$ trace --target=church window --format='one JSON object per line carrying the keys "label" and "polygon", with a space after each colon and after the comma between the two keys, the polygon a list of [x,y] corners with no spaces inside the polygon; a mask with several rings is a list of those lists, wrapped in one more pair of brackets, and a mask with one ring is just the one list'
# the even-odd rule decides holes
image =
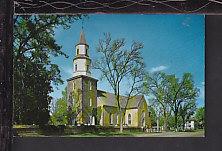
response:
{"label": "church window", "polygon": [[131,119],[132,120],[131,114],[128,114],[128,124],[131,125],[131,121],[132,123]]}
{"label": "church window", "polygon": [[119,124],[119,115],[117,115],[116,120],[116,124]]}
{"label": "church window", "polygon": [[89,81],[89,90],[92,90],[92,83],[93,82]]}
{"label": "church window", "polygon": [[92,122],[92,116],[90,114],[89,119],[89,123],[91,126]]}
{"label": "church window", "polygon": [[79,53],[79,49],[77,47],[77,56]]}
{"label": "church window", "polygon": [[91,107],[92,105],[92,99],[90,97],[89,103]]}
{"label": "church window", "polygon": [[89,65],[86,65],[86,69],[88,73],[89,70]]}
{"label": "church window", "polygon": [[75,82],[73,82],[73,91],[75,88]]}
{"label": "church window", "polygon": [[88,56],[88,48],[86,48],[86,56]]}
{"label": "church window", "polygon": [[113,125],[113,115],[114,114],[110,113],[110,125]]}
{"label": "church window", "polygon": [[75,64],[75,71],[77,71],[77,64]]}

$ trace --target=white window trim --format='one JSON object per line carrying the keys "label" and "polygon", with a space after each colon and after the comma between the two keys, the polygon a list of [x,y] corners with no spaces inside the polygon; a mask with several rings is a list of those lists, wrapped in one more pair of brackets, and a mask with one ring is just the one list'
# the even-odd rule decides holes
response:
{"label": "white window trim", "polygon": [[92,83],[93,82],[89,81],[89,90],[92,90]]}
{"label": "white window trim", "polygon": [[92,105],[92,99],[90,97],[89,104],[90,108]]}
{"label": "white window trim", "polygon": [[75,90],[75,82],[73,81],[72,85],[73,83],[73,90]]}
{"label": "white window trim", "polygon": [[[132,114],[130,112],[128,115],[128,120],[127,118],[128,122],[127,120],[128,125],[132,125]],[[130,124],[129,121],[129,114],[130,116]]]}

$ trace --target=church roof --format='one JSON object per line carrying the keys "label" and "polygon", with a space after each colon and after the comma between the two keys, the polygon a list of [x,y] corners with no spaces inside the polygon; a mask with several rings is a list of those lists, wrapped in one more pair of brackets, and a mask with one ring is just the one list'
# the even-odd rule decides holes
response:
{"label": "church roof", "polygon": [[[99,90],[97,92],[98,103],[97,101],[98,105],[102,105],[109,106],[118,107],[117,100],[116,102],[115,95],[112,93],[107,92]],[[127,97],[125,96],[120,96],[120,104],[121,108],[137,108],[139,107],[141,101],[142,102],[144,98],[144,96],[142,95],[135,95],[137,96],[133,96],[130,100],[129,98],[128,103],[127,102]],[[127,107],[125,106],[127,105]]]}
{"label": "church roof", "polygon": [[68,79],[67,80],[67,81],[71,81],[78,78],[86,78],[91,79],[97,81],[98,81],[98,80],[90,76],[84,75],[80,75],[72,77]]}
{"label": "church roof", "polygon": [[80,34],[80,35],[79,43],[77,44],[82,44],[87,45],[87,44],[83,30],[82,30]]}

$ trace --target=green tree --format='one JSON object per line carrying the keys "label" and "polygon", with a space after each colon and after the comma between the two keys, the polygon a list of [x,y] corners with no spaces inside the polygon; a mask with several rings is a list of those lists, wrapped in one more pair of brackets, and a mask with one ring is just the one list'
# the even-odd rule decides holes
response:
{"label": "green tree", "polygon": [[152,126],[156,126],[157,122],[156,124],[157,118],[156,113],[154,108],[151,106],[149,106],[149,109],[151,113],[151,124]]}
{"label": "green tree", "polygon": [[55,34],[54,30],[58,27],[63,27],[64,30],[70,28],[71,23],[76,20],[81,18],[81,15],[70,16],[48,15],[26,15],[24,16],[15,16],[14,19],[14,47],[13,45],[14,53],[13,65],[14,89],[13,97],[14,103],[14,122],[18,124],[44,124],[48,123],[50,117],[49,114],[49,105],[52,99],[49,94],[53,91],[52,84],[58,85],[63,83],[62,79],[61,79],[59,67],[51,62],[52,57],[62,56],[67,57],[67,56],[61,49],[62,47],[56,43],[54,36]]}
{"label": "green tree", "polygon": [[196,100],[192,99],[192,100],[181,103],[179,109],[179,114],[182,120],[182,127],[184,131],[185,125],[185,124],[189,119],[192,115],[194,115],[196,108]]}
{"label": "green tree", "polygon": [[170,102],[169,102],[172,112],[173,110],[174,115],[175,125],[174,127],[176,131],[178,130],[178,126],[179,108],[180,108],[182,103],[185,102],[189,102],[196,99],[198,96],[199,91],[194,85],[194,83],[192,79],[192,75],[189,73],[185,73],[180,81],[175,75],[171,75],[167,76],[168,84],[168,88],[170,93],[168,95]]}
{"label": "green tree", "polygon": [[163,114],[163,127],[166,132],[168,123],[169,108],[169,99],[168,94],[170,93],[169,91],[167,77],[166,79],[167,75],[165,73],[161,72],[153,72],[155,73],[146,74],[146,83],[145,87],[147,95],[153,97],[153,99],[151,99],[151,102],[155,108],[156,111],[160,112],[159,115]]}
{"label": "green tree", "polygon": [[58,99],[56,103],[56,106],[55,111],[52,115],[51,117],[51,121],[53,125],[63,125],[68,124],[67,114],[68,116],[67,107],[67,101],[63,99]]}
{"label": "green tree", "polygon": [[[120,92],[122,88],[125,88],[124,90],[129,90],[126,92],[129,100],[135,95],[141,92],[141,88],[143,87],[144,69],[144,64],[143,59],[141,56],[140,51],[143,47],[143,44],[139,42],[134,42],[132,43],[130,48],[126,48],[126,42],[124,38],[121,38],[114,40],[111,39],[111,35],[108,33],[107,35],[106,33],[104,39],[100,39],[99,42],[97,49],[98,55],[99,56],[97,60],[94,64],[94,68],[100,70],[102,74],[102,76],[101,77],[106,79],[110,85],[116,97],[116,98],[120,120],[120,132],[124,131],[123,130],[123,117],[124,111],[127,106],[123,107],[121,105]],[[126,89],[126,85],[124,85],[124,81],[128,81],[127,89]]]}
{"label": "green tree", "polygon": [[[73,103],[69,105],[68,108],[68,122],[69,120],[68,124],[71,125],[73,122],[74,120],[76,125],[77,124],[79,123],[76,123],[76,121],[80,121],[81,120],[77,118],[81,118],[81,116],[78,116],[81,112],[82,111],[80,99],[81,93],[81,89],[77,89],[76,91],[72,91],[72,98],[69,98],[73,100],[72,102]],[[86,109],[85,112],[88,112]]]}
{"label": "green tree", "polygon": [[62,98],[60,98],[56,101],[55,110],[52,114],[51,116],[51,120],[52,124],[57,125],[63,125],[68,124],[68,118],[67,103],[67,88],[65,88],[64,92],[63,90],[62,93]]}
{"label": "green tree", "polygon": [[205,122],[205,107],[201,107],[197,109],[195,116],[195,118],[197,122],[199,128],[204,128]]}

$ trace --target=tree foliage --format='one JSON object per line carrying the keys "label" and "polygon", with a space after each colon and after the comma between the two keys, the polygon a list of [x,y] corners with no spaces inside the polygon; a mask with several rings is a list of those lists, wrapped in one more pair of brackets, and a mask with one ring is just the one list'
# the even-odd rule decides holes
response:
{"label": "tree foliage", "polygon": [[71,23],[76,20],[81,18],[81,15],[71,16],[45,15],[27,15],[23,16],[15,16],[14,19],[14,53],[13,66],[14,70],[13,74],[14,80],[14,93],[13,97],[14,103],[14,122],[18,124],[44,124],[48,123],[49,117],[49,105],[52,99],[49,94],[53,91],[52,87],[52,83],[56,85],[64,83],[62,79],[61,79],[59,67],[51,62],[51,57],[55,57],[60,56],[68,57],[61,49],[62,47],[56,43],[54,36],[55,34],[54,30],[58,27],[62,27],[66,29],[70,28]]}
{"label": "tree foliage", "polygon": [[147,74],[146,75],[146,85],[145,83],[146,94],[151,97],[153,98],[150,100],[151,105],[155,107],[156,113],[157,111],[159,116],[160,115],[162,114],[163,118],[163,123],[164,130],[167,130],[168,124],[168,117],[170,113],[169,106],[169,99],[168,94],[170,93],[169,90],[168,85],[167,76],[165,73],[161,72],[156,72]]}
{"label": "tree foliage", "polygon": [[170,101],[169,103],[172,111],[173,111],[175,119],[175,130],[178,130],[178,124],[179,110],[181,106],[184,103],[188,103],[189,105],[189,102],[195,100],[198,96],[199,91],[194,85],[194,83],[192,79],[192,75],[189,73],[184,73],[184,74],[181,80],[176,77],[175,75],[171,75],[167,77],[168,82],[168,86],[169,92],[170,92],[168,96]]}
{"label": "tree foliage", "polygon": [[67,101],[63,99],[59,98],[61,99],[58,99],[56,103],[56,107],[55,111],[52,115],[51,117],[51,121],[53,125],[63,125],[68,124],[67,113],[68,115],[67,108]]}
{"label": "tree foliage", "polygon": [[67,90],[65,89],[62,93],[62,98],[60,98],[56,101],[55,110],[52,114],[51,117],[51,121],[53,125],[63,125],[68,124],[68,118],[67,103]]}
{"label": "tree foliage", "polygon": [[178,78],[174,75],[168,75],[164,73],[160,72],[154,72],[156,73],[151,73],[146,75],[146,89],[147,95],[151,96],[154,99],[150,99],[156,111],[161,111],[162,118],[161,116],[162,121],[165,131],[168,126],[167,126],[171,120],[170,126],[172,126],[172,117],[174,118],[174,122],[173,123],[175,130],[178,130],[179,125],[185,126],[184,125],[184,123],[189,119],[191,115],[193,115],[196,109],[196,99],[198,96],[199,90],[195,87],[194,82],[192,79],[192,75],[189,73],[184,73],[183,77],[180,79]]}
{"label": "tree foliage", "polygon": [[152,106],[149,106],[149,110],[151,113],[151,124],[152,126],[156,126],[157,122],[156,124],[157,118],[157,116],[155,110]]}
{"label": "tree foliage", "polygon": [[191,100],[181,103],[179,109],[179,114],[182,120],[182,127],[184,131],[186,121],[188,121],[191,117],[191,116],[195,114],[196,108],[196,101],[195,99],[191,99]]}
{"label": "tree foliage", "polygon": [[204,128],[205,122],[205,107],[201,107],[199,108],[198,108],[195,115],[195,120],[196,118],[198,128]]}

